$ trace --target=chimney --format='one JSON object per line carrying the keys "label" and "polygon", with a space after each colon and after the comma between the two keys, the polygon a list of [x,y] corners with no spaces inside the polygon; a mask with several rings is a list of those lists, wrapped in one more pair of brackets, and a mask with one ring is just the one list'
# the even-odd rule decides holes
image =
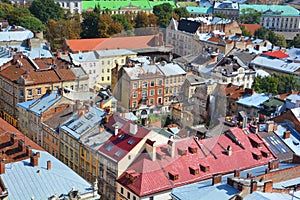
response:
{"label": "chimney", "polygon": [[25,150],[25,144],[24,140],[20,139],[18,142],[18,147],[21,151]]}
{"label": "chimney", "polygon": [[272,192],[273,184],[273,182],[272,181],[268,181],[264,183],[264,191],[262,192]]}
{"label": "chimney", "polygon": [[14,56],[13,54],[13,63],[11,64],[16,65],[17,63],[17,61],[19,57],[16,53]]}
{"label": "chimney", "polygon": [[147,139],[146,144],[146,150],[150,156],[153,162],[154,161],[156,160],[156,147],[154,145],[155,141],[150,141],[152,140]]}
{"label": "chimney", "polygon": [[252,178],[252,174],[250,173],[251,172],[247,173],[247,179],[251,179]]}
{"label": "chimney", "polygon": [[100,132],[103,132],[105,128],[104,127],[103,125],[100,125]]}
{"label": "chimney", "polygon": [[274,121],[268,121],[266,122],[267,128],[266,126],[267,132],[272,132],[274,129]]}
{"label": "chimney", "polygon": [[220,174],[215,174],[217,175],[213,175],[212,180],[212,185],[218,184],[222,182],[222,175]]}
{"label": "chimney", "polygon": [[10,143],[11,145],[15,144],[18,140],[16,135],[13,133],[11,134],[10,135]]}
{"label": "chimney", "polygon": [[118,125],[115,125],[114,128],[114,136],[117,136],[118,134],[119,129]]}
{"label": "chimney", "polygon": [[227,155],[230,156],[232,155],[232,147],[229,145],[227,148]]}
{"label": "chimney", "polygon": [[171,157],[173,158],[175,154],[175,143],[172,137],[171,140],[168,141],[168,151]]}
{"label": "chimney", "polygon": [[238,177],[236,178],[240,177],[240,169],[235,169],[234,172],[234,177]]}
{"label": "chimney", "polygon": [[105,123],[108,123],[110,119],[112,116],[112,114],[107,114],[105,119]]}
{"label": "chimney", "polygon": [[269,168],[266,168],[265,170],[265,174],[268,174],[269,172]]}
{"label": "chimney", "polygon": [[279,161],[277,160],[272,160],[274,161],[269,161],[268,166],[269,170],[278,169],[279,167]]}
{"label": "chimney", "polygon": [[256,191],[257,189],[257,181],[253,180],[251,180],[251,191],[250,192],[252,193]]}
{"label": "chimney", "polygon": [[91,107],[94,107],[95,106],[93,101],[91,101],[90,104]]}
{"label": "chimney", "polygon": [[58,94],[56,94],[56,100],[58,98]]}
{"label": "chimney", "polygon": [[82,117],[85,113],[85,109],[79,109],[78,112],[78,119]]}
{"label": "chimney", "polygon": [[288,130],[284,132],[283,138],[286,139],[290,138],[290,131]]}
{"label": "chimney", "polygon": [[1,160],[3,161],[0,161],[0,174],[4,174],[5,172],[5,161]]}
{"label": "chimney", "polygon": [[60,57],[61,55],[60,51],[58,49],[56,52],[57,57]]}
{"label": "chimney", "polygon": [[134,135],[137,133],[138,129],[138,125],[136,123],[132,124],[134,123],[130,123],[130,133]]}
{"label": "chimney", "polygon": [[32,153],[32,149],[30,145],[26,146],[26,155],[29,155],[29,157]]}
{"label": "chimney", "polygon": [[104,102],[102,101],[100,101],[100,109],[103,109],[104,105]]}
{"label": "chimney", "polygon": [[35,167],[36,166],[38,166],[38,160],[40,156],[40,153],[39,152],[32,154],[30,157],[30,161],[31,165]]}
{"label": "chimney", "polygon": [[47,162],[47,170],[51,170],[51,161],[49,159]]}
{"label": "chimney", "polygon": [[278,125],[276,124],[274,124],[273,129],[273,131],[277,131],[278,129]]}

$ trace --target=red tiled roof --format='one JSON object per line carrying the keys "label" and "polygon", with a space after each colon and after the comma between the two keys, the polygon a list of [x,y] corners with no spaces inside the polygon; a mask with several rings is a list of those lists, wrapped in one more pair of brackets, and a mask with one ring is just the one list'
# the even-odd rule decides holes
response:
{"label": "red tiled roof", "polygon": [[[166,158],[162,160],[157,159],[153,162],[146,151],[142,153],[128,169],[139,173],[139,176],[132,180],[128,180],[125,172],[118,178],[118,182],[123,186],[127,188],[139,196],[149,195],[176,187],[183,185],[210,178],[215,174],[224,174],[232,172],[238,168],[242,170],[266,164],[271,160],[277,159],[276,157],[266,146],[266,145],[260,137],[256,138],[262,142],[262,148],[258,148],[254,147],[246,134],[240,129],[236,127],[230,129],[233,136],[223,135],[222,136],[198,141],[193,138],[184,139],[176,142],[175,145],[175,154],[173,158],[171,158],[169,153],[166,153]],[[260,152],[261,149],[266,152],[270,152],[270,157],[263,156],[258,160],[254,157],[252,152],[256,151]],[[195,175],[191,173],[190,168],[192,166],[199,166],[199,174]],[[170,172],[178,174],[178,180],[170,180],[168,173]],[[187,155],[179,155],[178,149],[184,149],[188,149]],[[230,145],[232,149],[232,155],[228,156],[226,148]],[[191,153],[191,150],[187,147],[197,147],[197,153]],[[159,147],[160,151],[168,151],[168,147]],[[208,172],[200,168],[200,165],[207,167]],[[234,140],[234,136],[239,140]]]}
{"label": "red tiled roof", "polygon": [[254,34],[254,32],[260,28],[261,28],[261,25],[259,24],[240,24],[240,26],[244,26],[245,30],[251,31],[250,32],[253,36]]}
{"label": "red tiled roof", "polygon": [[299,94],[300,92],[300,91],[294,91],[290,93],[281,94],[280,93],[279,98],[284,99],[288,97],[290,95],[295,94]]}
{"label": "red tiled roof", "polygon": [[[151,131],[141,126],[137,125],[137,133],[135,134],[131,134],[130,131],[130,126],[135,124],[133,124],[133,122],[122,120],[122,118],[115,116],[110,118],[110,122],[106,125],[105,126],[110,129],[113,130],[114,124],[119,121],[121,120],[123,125],[123,126],[118,128],[118,134],[115,136],[110,137],[110,138],[104,145],[99,148],[99,151],[117,161],[119,161],[127,155],[127,153],[131,151],[131,150]],[[108,147],[111,146],[111,149]],[[131,141],[132,143],[128,142]]]}
{"label": "red tiled roof", "polygon": [[268,56],[277,58],[281,59],[282,58],[286,58],[290,56],[288,55],[283,52],[279,50],[276,51],[263,53],[263,55],[267,55]]}
{"label": "red tiled roof", "polygon": [[139,36],[127,37],[107,38],[89,39],[67,40],[67,42],[69,47],[73,52],[84,51],[100,50],[113,49],[130,49],[145,48],[157,46],[161,46],[163,44],[157,44],[157,41],[154,40],[158,39],[158,35],[151,35],[147,36]]}
{"label": "red tiled roof", "polygon": [[225,90],[225,95],[231,98],[232,99],[238,99],[244,95],[245,91],[246,90],[242,87],[230,84],[224,84],[220,86],[222,87],[221,88]]}
{"label": "red tiled roof", "polygon": [[40,70],[35,70],[35,67],[30,63],[26,57],[19,57],[18,60],[23,66],[19,66],[19,64],[13,64],[13,61],[6,66],[1,72],[0,70],[0,75],[9,80],[15,83],[22,75],[25,80],[25,85],[39,84],[46,83],[53,83],[57,82],[75,80],[76,78],[75,74],[65,66],[68,64],[58,59],[58,66],[54,69],[49,69],[52,64],[52,59],[36,59],[34,60]]}

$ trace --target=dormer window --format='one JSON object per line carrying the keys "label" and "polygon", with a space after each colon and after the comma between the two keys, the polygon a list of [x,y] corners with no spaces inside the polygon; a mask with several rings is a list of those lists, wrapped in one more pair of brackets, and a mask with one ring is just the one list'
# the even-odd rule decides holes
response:
{"label": "dormer window", "polygon": [[179,175],[178,174],[173,172],[169,172],[168,175],[169,173],[169,179],[174,181],[179,179]]}
{"label": "dormer window", "polygon": [[189,167],[190,173],[194,175],[199,174],[199,170],[200,171],[198,167]]}
{"label": "dormer window", "polygon": [[190,146],[189,149],[190,153],[195,154],[193,153],[197,153],[197,147],[195,146]]}

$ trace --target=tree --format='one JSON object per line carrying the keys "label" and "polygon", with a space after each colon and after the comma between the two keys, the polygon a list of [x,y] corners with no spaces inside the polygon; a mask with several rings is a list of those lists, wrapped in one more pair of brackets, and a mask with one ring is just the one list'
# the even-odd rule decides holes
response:
{"label": "tree", "polygon": [[300,90],[300,85],[299,85],[297,80],[294,76],[290,75],[282,75],[274,74],[272,75],[267,77],[263,77],[259,76],[255,78],[252,87],[255,91],[261,93],[261,92],[266,93],[270,93],[275,95],[278,94],[289,93],[293,91],[297,91]]}
{"label": "tree", "polygon": [[179,17],[175,18],[177,20],[181,18],[186,18],[190,17],[190,14],[185,7],[179,7],[181,8],[176,8],[174,9],[174,13]]}
{"label": "tree", "polygon": [[107,14],[102,14],[104,15],[100,15],[98,28],[99,32],[99,36],[102,37],[109,37],[113,35],[121,32],[124,28],[121,23],[117,22],[114,21],[111,16]]}
{"label": "tree", "polygon": [[18,23],[19,25],[28,29],[35,32],[40,32],[45,30],[45,26],[44,25],[40,20],[33,16],[25,16],[21,18],[19,18]]}
{"label": "tree", "polygon": [[293,39],[290,43],[289,46],[293,46],[297,48],[300,48],[300,34],[298,33]]}
{"label": "tree", "polygon": [[36,17],[42,21],[43,23],[47,23],[50,19],[55,19],[53,20],[57,21],[61,18],[63,14],[63,10],[59,5],[59,4],[54,2],[54,0],[34,0],[31,4],[29,8],[30,12]]}
{"label": "tree", "polygon": [[125,31],[132,30],[133,28],[132,24],[128,20],[125,15],[121,14],[114,14],[116,15],[112,15],[112,19],[116,22],[121,23],[124,28]]}
{"label": "tree", "polygon": [[267,28],[261,27],[255,31],[254,36],[258,37],[258,38],[270,41],[273,44],[277,46],[279,46],[286,47],[287,45],[285,38],[281,35],[275,33],[274,31],[266,29]]}
{"label": "tree", "polygon": [[168,26],[171,18],[172,16],[173,9],[171,5],[168,3],[162,3],[164,4],[157,5],[153,7],[153,12],[158,18],[159,23],[160,27],[164,28]]}
{"label": "tree", "polygon": [[99,15],[98,13],[86,11],[82,13],[83,20],[81,24],[82,31],[80,35],[82,39],[83,38],[98,38],[99,36]]}
{"label": "tree", "polygon": [[260,24],[262,15],[262,12],[259,12],[252,8],[241,9],[241,14],[239,16],[238,20],[240,23],[251,24]]}
{"label": "tree", "polygon": [[258,29],[254,32],[254,36],[258,37],[257,38],[266,40],[268,35],[268,30],[266,28],[262,27]]}
{"label": "tree", "polygon": [[250,31],[246,30],[244,26],[240,26],[242,33],[243,36],[252,37],[252,33]]}

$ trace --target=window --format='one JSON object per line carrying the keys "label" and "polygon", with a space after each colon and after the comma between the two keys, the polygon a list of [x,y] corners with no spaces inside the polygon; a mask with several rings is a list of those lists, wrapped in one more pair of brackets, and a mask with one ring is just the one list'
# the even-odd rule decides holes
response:
{"label": "window", "polygon": [[107,70],[107,73],[111,72],[110,71],[109,67]]}
{"label": "window", "polygon": [[104,69],[102,69],[102,73],[104,73]]}
{"label": "window", "polygon": [[142,97],[147,97],[147,90],[143,90],[142,93]]}
{"label": "window", "polygon": [[155,82],[153,81],[151,81],[150,86],[153,87],[155,86]]}
{"label": "window", "polygon": [[124,188],[121,187],[121,194],[124,194]]}
{"label": "window", "polygon": [[132,107],[135,108],[137,105],[135,101],[132,103]]}
{"label": "window", "polygon": [[133,83],[133,87],[132,85],[133,89],[137,89],[137,83]]}
{"label": "window", "polygon": [[[102,65],[104,65],[104,61],[102,61]],[[104,73],[104,70],[103,71]]]}
{"label": "window", "polygon": [[40,95],[41,95],[41,88],[37,88],[37,94]]}
{"label": "window", "polygon": [[23,97],[24,96],[24,92],[23,89],[20,89],[19,92],[20,97]]}
{"label": "window", "polygon": [[168,79],[166,79],[166,84],[168,84]]}
{"label": "window", "polygon": [[162,93],[162,89],[159,89],[158,91],[158,95],[161,95]]}
{"label": "window", "polygon": [[28,96],[32,96],[32,90],[30,89],[28,89]]}
{"label": "window", "polygon": [[107,64],[110,65],[110,60],[109,61],[108,59]]}
{"label": "window", "polygon": [[158,83],[159,86],[163,85],[162,84],[162,80],[159,80]]}
{"label": "window", "polygon": [[155,92],[154,90],[150,90],[150,96],[153,96]]}
{"label": "window", "polygon": [[107,81],[111,80],[110,79],[110,76],[107,76]]}
{"label": "window", "polygon": [[136,98],[137,98],[137,93],[135,92],[133,92],[133,96],[131,97]]}
{"label": "window", "polygon": [[127,198],[130,199],[130,194],[131,193],[127,192]]}
{"label": "window", "polygon": [[147,88],[147,82],[143,82],[142,84],[142,88]]}
{"label": "window", "polygon": [[154,103],[154,99],[151,98],[150,100],[150,104],[153,105]]}
{"label": "window", "polygon": [[136,200],[136,196],[133,196],[133,200]]}

